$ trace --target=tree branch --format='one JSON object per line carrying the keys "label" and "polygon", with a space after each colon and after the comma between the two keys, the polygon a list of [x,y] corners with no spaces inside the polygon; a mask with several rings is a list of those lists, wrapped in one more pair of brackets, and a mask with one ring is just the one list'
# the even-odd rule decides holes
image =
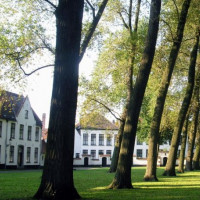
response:
{"label": "tree branch", "polygon": [[25,76],[29,76],[36,72],[37,71],[45,68],[54,66],[54,64],[46,65],[38,68],[29,73],[26,73],[24,69],[23,69],[19,60],[18,58],[17,61],[17,62],[20,68],[23,72]]}
{"label": "tree branch", "polygon": [[135,16],[134,30],[135,33],[137,33],[138,26],[139,16],[140,8],[141,4],[141,0],[138,0],[136,11]]}
{"label": "tree branch", "polygon": [[177,14],[178,20],[179,21],[180,16],[178,8],[176,2],[176,0],[172,0],[175,6]]}
{"label": "tree branch", "polygon": [[90,26],[90,27],[84,39],[80,49],[79,61],[80,63],[82,59],[88,45],[96,28],[101,17],[106,6],[108,2],[108,0],[103,0],[99,8],[98,12]]}
{"label": "tree branch", "polygon": [[130,0],[129,11],[128,17],[129,19],[129,26],[130,32],[132,35],[132,4],[133,4],[132,0]]}
{"label": "tree branch", "polygon": [[169,28],[170,33],[173,41],[174,41],[174,38],[172,30],[170,24],[163,19],[160,20],[163,21]]}
{"label": "tree branch", "polygon": [[118,12],[118,13],[122,20],[123,24],[126,29],[129,29],[129,27],[125,21],[123,17],[121,12]]}
{"label": "tree branch", "polygon": [[57,8],[53,3],[48,0],[43,0],[50,4],[53,8],[57,9]]}
{"label": "tree branch", "polygon": [[89,0],[86,0],[86,1],[92,10],[93,16],[93,21],[95,18],[95,9],[92,4],[91,4]]}
{"label": "tree branch", "polygon": [[[108,110],[115,118],[116,119],[120,121],[123,121],[121,118],[117,117],[115,113],[113,112],[115,111],[113,111],[107,106],[103,103],[97,100],[97,99],[92,98],[90,99],[98,103]],[[119,115],[119,114],[118,113],[118,115]]]}

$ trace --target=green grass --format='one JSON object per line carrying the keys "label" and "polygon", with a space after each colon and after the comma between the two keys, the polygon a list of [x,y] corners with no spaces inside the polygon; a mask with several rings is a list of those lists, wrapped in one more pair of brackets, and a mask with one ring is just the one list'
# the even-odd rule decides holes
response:
{"label": "green grass", "polygon": [[[200,200],[200,171],[186,172],[183,174],[177,174],[177,177],[164,177],[161,175],[164,169],[162,168],[158,168],[158,173],[159,182],[144,182],[143,178],[145,171],[145,167],[134,167],[132,170],[132,178],[134,189],[110,190],[105,188],[110,184],[112,180],[114,175],[107,172],[109,168],[104,168],[85,170],[74,170],[74,179],[75,185],[79,193],[84,200],[135,200],[139,199],[150,200],[168,200],[172,199],[191,200]],[[29,199],[33,196],[37,189],[39,185],[41,177],[41,171],[30,172],[29,171],[25,172],[18,172],[0,173],[0,200],[13,199]]]}

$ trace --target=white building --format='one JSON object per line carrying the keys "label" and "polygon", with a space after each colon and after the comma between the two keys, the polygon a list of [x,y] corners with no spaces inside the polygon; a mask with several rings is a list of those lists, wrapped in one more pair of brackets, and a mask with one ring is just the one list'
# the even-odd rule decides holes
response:
{"label": "white building", "polygon": [[36,168],[40,166],[41,133],[42,123],[37,115],[31,107],[28,97],[24,97],[14,93],[2,91],[0,97],[0,168]]}
{"label": "white building", "polygon": [[113,152],[115,140],[115,138],[118,132],[118,128],[115,124],[110,122],[105,118],[101,116],[97,115],[92,121],[85,125],[84,126],[80,124],[76,126],[75,135],[74,161],[74,166],[105,166],[110,165],[111,161],[111,157]]}
{"label": "white building", "polygon": [[[83,125],[79,124],[76,126],[75,135],[74,158],[74,166],[107,166],[111,164],[111,160],[114,148],[115,138],[118,132],[118,127],[114,124],[110,122],[102,116],[98,116],[98,117],[89,122],[83,126]],[[133,165],[139,165],[146,166],[147,162],[148,149],[148,145],[144,142],[140,142],[136,139],[134,148],[133,159]],[[160,166],[166,165],[168,155],[170,146],[168,142],[167,144],[160,145],[158,158],[157,165]]]}

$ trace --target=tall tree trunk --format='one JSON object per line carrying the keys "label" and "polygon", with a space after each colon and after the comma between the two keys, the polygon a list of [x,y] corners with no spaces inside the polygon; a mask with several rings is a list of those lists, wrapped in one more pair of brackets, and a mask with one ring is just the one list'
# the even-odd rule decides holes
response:
{"label": "tall tree trunk", "polygon": [[112,182],[108,188],[132,188],[131,175],[131,170],[133,154],[134,145],[137,127],[139,115],[143,99],[151,68],[155,52],[155,47],[157,39],[158,30],[159,24],[159,19],[161,4],[161,0],[151,0],[151,6],[149,24],[148,32],[145,49],[143,55],[140,68],[137,77],[135,85],[132,93],[131,94],[131,100],[128,109],[127,114],[122,141],[119,158],[118,164],[115,176]]}
{"label": "tall tree trunk", "polygon": [[140,10],[141,0],[138,0],[137,5],[137,7],[135,15],[135,22],[133,31],[132,29],[132,0],[130,0],[129,13],[129,25],[125,26],[126,27],[129,29],[131,40],[131,48],[132,50],[130,58],[130,64],[128,74],[127,89],[128,93],[126,103],[126,107],[125,105],[124,110],[122,116],[122,120],[120,123],[120,127],[118,132],[117,139],[114,150],[111,165],[109,171],[110,172],[116,172],[119,155],[121,144],[123,134],[124,130],[125,123],[127,112],[128,106],[130,103],[131,94],[133,85],[133,79],[132,81],[133,74],[133,70],[135,58],[136,48],[136,38],[138,27],[139,16]]}
{"label": "tall tree trunk", "polygon": [[176,38],[173,43],[169,58],[168,64],[163,75],[160,88],[159,91],[156,102],[156,105],[154,109],[154,113],[153,118],[151,123],[151,127],[149,136],[149,140],[148,159],[146,172],[144,178],[144,180],[150,181],[155,180],[157,180],[156,172],[157,158],[157,147],[159,135],[159,131],[162,115],[166,97],[171,78],[172,74],[176,61],[181,44],[183,36],[184,29],[187,15],[191,0],[184,0],[180,17],[177,28],[177,34]]}
{"label": "tall tree trunk", "polygon": [[81,30],[84,0],[67,0],[69,1],[59,0],[59,3],[55,13],[56,17],[56,26],[57,30],[56,39],[55,65],[54,74],[54,78],[51,104],[47,148],[43,173],[40,186],[34,197],[38,199],[54,199],[58,200],[63,199],[79,199],[80,197],[74,186],[73,177],[73,158],[74,142],[75,118],[77,101],[78,79],[79,54],[80,50]]}
{"label": "tall tree trunk", "polygon": [[195,170],[199,170],[200,168],[199,162],[200,160],[200,124],[199,122],[198,127],[197,133],[195,147],[196,145],[195,152],[193,158],[193,169]]}
{"label": "tall tree trunk", "polygon": [[176,176],[175,168],[177,155],[178,148],[182,129],[185,118],[186,115],[188,110],[192,95],[194,85],[195,75],[195,69],[197,57],[198,50],[199,36],[199,34],[196,38],[194,46],[190,56],[190,63],[188,77],[188,82],[186,90],[186,93],[178,116],[177,123],[174,130],[171,143],[168,159],[165,171],[163,174],[163,175],[172,176]]}
{"label": "tall tree trunk", "polygon": [[199,93],[200,75],[200,68],[198,68],[198,72],[197,73],[195,86],[194,93],[194,98],[192,106],[192,110],[193,116],[190,129],[188,136],[188,149],[186,159],[186,165],[185,170],[190,171],[192,171],[192,164],[193,152],[195,141],[197,129],[198,124],[199,110]]}
{"label": "tall tree trunk", "polygon": [[184,173],[184,167],[185,153],[186,145],[188,129],[189,115],[188,113],[185,120],[185,126],[184,124],[183,130],[181,144],[181,148],[179,160],[178,172],[180,173]]}

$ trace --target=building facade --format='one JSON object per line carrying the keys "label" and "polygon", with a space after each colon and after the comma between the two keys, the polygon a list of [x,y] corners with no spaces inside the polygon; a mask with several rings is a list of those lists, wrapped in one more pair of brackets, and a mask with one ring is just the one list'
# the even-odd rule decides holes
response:
{"label": "building facade", "polygon": [[[83,126],[79,124],[76,126],[75,135],[74,158],[74,166],[109,166],[111,163],[112,156],[114,149],[115,139],[117,135],[118,131],[118,127],[114,124],[108,121],[108,120],[101,116],[97,120],[93,120],[97,122],[91,125],[87,125],[87,124]],[[133,155],[133,165],[143,166],[147,166],[148,144],[145,142],[140,142],[136,137]],[[159,146],[159,151],[157,163],[158,166],[165,166],[166,164],[170,146],[169,142]],[[178,159],[177,162],[178,165]]]}
{"label": "building facade", "polygon": [[0,101],[1,105],[0,110],[0,168],[36,168],[40,166],[41,139],[41,133],[42,123],[37,115],[32,108],[29,101],[29,97],[24,97],[14,93],[3,91],[0,97]]}

